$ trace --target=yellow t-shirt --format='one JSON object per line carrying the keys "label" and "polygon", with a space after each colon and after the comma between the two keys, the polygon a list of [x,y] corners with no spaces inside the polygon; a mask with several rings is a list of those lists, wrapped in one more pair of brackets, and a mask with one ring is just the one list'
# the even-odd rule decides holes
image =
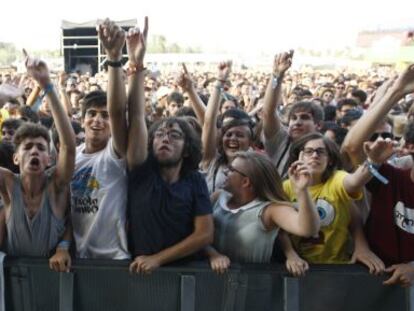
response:
{"label": "yellow t-shirt", "polygon": [[[292,236],[290,237],[299,255],[310,263],[317,263],[321,264],[332,263],[348,263],[350,259],[346,251],[347,242],[349,237],[348,227],[351,219],[349,207],[352,201],[362,198],[362,192],[355,194],[355,197],[351,197],[344,188],[343,183],[344,178],[349,173],[338,170],[324,183],[315,185],[309,188],[310,195],[314,201],[321,219],[321,228],[317,237],[307,238]],[[291,201],[295,202],[297,199],[289,179],[282,184],[284,189]]]}

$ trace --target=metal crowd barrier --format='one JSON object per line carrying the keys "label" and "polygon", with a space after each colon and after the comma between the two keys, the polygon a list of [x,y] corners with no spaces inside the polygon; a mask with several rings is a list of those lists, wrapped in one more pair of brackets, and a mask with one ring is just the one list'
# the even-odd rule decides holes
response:
{"label": "metal crowd barrier", "polygon": [[6,258],[4,265],[5,283],[5,302],[7,311],[130,311],[219,311],[249,311],[253,310],[316,311],[414,311],[414,305],[412,289],[404,289],[398,286],[383,287],[382,282],[387,276],[376,277],[368,274],[364,267],[356,265],[314,265],[304,278],[291,278],[282,266],[277,264],[261,265],[234,265],[227,273],[220,275],[213,273],[206,262],[194,262],[186,264],[161,267],[150,275],[131,275],[128,270],[128,261],[75,260],[70,273],[57,273],[50,270],[46,259],[20,258]]}

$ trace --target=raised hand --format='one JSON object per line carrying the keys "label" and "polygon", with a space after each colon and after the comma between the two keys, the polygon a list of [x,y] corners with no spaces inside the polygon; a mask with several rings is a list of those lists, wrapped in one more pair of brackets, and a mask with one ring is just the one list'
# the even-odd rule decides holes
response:
{"label": "raised hand", "polygon": [[303,151],[301,151],[299,155],[299,160],[292,163],[288,170],[288,172],[289,178],[292,184],[294,189],[297,191],[301,191],[306,189],[311,184],[312,180],[312,179],[309,166],[303,161]]}
{"label": "raised hand", "polygon": [[142,33],[138,27],[130,28],[127,34],[126,41],[129,60],[132,65],[143,65],[144,56],[146,51],[148,31],[148,17],[145,17],[144,28]]}
{"label": "raised hand", "polygon": [[273,74],[274,76],[278,76],[284,74],[291,66],[294,52],[295,51],[291,50],[288,52],[286,52],[275,55],[273,66]]}
{"label": "raised hand", "polygon": [[25,49],[23,49],[23,53],[25,58],[24,62],[29,76],[33,77],[42,88],[43,88],[47,87],[45,86],[50,83],[50,80],[49,71],[45,62],[39,59],[30,57]]}
{"label": "raised hand", "polygon": [[183,70],[179,75],[176,82],[177,82],[178,86],[180,86],[183,90],[185,92],[189,92],[193,87],[194,89],[194,82],[191,77],[191,76],[188,71],[185,64],[183,62],[182,65]]}
{"label": "raised hand", "polygon": [[66,82],[68,77],[66,73],[66,72],[63,71],[59,73],[58,77],[58,81],[59,85],[62,90],[65,90],[66,86]]}
{"label": "raised hand", "polygon": [[124,45],[125,41],[125,33],[123,29],[107,18],[103,23],[97,26],[98,35],[106,51],[107,56],[110,61],[120,61],[122,57],[122,49]]}
{"label": "raised hand", "polygon": [[396,142],[390,139],[383,139],[382,137],[378,137],[378,139],[374,142],[365,142],[363,145],[363,149],[365,154],[369,160],[376,164],[382,164],[394,154],[397,150]]}
{"label": "raised hand", "polygon": [[400,91],[402,95],[406,95],[412,93],[414,93],[414,64],[411,64],[400,74],[394,83],[393,87]]}
{"label": "raised hand", "polygon": [[397,76],[395,76],[383,82],[381,86],[369,96],[366,102],[366,104],[370,107],[368,108],[372,108],[375,103],[382,99],[386,93],[390,90],[394,83],[397,78]]}
{"label": "raised hand", "polygon": [[217,80],[218,80],[223,83],[228,80],[231,70],[232,64],[231,60],[226,62],[221,62],[218,67],[218,75]]}

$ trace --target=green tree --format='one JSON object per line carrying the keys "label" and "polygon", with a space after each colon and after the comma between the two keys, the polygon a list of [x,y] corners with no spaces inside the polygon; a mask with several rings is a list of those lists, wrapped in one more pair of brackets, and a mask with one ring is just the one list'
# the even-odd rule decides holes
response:
{"label": "green tree", "polygon": [[152,35],[149,40],[148,43],[148,47],[147,49],[149,53],[200,53],[202,48],[198,47],[192,47],[182,46],[177,43],[173,42],[172,43],[168,42],[165,36],[161,35]]}
{"label": "green tree", "polygon": [[149,41],[148,48],[148,52],[151,53],[166,53],[167,49],[166,46],[167,44],[166,39],[164,36],[160,35],[153,35]]}

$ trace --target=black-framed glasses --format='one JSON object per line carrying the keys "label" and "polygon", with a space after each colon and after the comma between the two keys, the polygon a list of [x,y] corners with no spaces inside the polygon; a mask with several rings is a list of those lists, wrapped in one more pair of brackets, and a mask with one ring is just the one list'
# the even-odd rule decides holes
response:
{"label": "black-framed glasses", "polygon": [[235,168],[231,165],[228,165],[227,168],[228,169],[224,172],[227,174],[229,172],[235,172],[239,174],[244,177],[249,177],[246,174]]}
{"label": "black-framed glasses", "polygon": [[309,157],[313,155],[316,152],[319,157],[326,156],[328,155],[327,149],[322,147],[314,149],[315,148],[313,148],[308,147],[303,149],[303,153],[304,155]]}
{"label": "black-framed glasses", "polygon": [[393,139],[394,139],[394,137],[392,133],[388,132],[382,132],[378,133],[374,133],[369,140],[371,142],[377,141],[378,137],[382,137],[384,139],[388,138]]}

